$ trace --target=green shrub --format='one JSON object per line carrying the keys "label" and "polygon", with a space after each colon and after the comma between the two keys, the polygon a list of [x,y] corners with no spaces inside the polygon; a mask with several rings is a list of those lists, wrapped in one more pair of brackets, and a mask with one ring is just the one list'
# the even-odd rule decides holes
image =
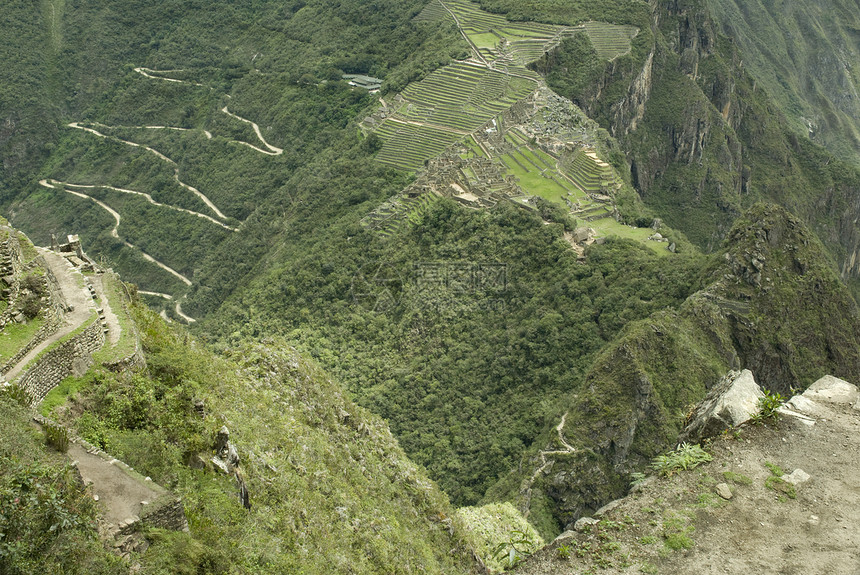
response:
{"label": "green shrub", "polygon": [[795,486],[782,479],[784,472],[779,466],[766,461],[764,464],[767,467],[771,474],[765,481],[765,487],[781,494],[780,497],[784,502],[784,495],[791,499],[796,499],[796,491]]}
{"label": "green shrub", "polygon": [[726,481],[730,481],[737,484],[742,485],[752,485],[752,479],[746,475],[737,473],[730,471],[723,472],[723,477]]}
{"label": "green shrub", "polygon": [[25,389],[16,384],[11,384],[0,389],[0,393],[6,397],[7,397],[23,407],[27,407],[31,404],[32,399]]}
{"label": "green shrub", "polygon": [[68,451],[69,441],[69,435],[68,431],[65,427],[48,422],[43,424],[46,443],[61,453],[65,453]]}
{"label": "green shrub", "polygon": [[693,545],[693,541],[686,533],[679,532],[668,534],[665,538],[664,544],[667,548],[674,551],[677,550],[690,549]]}
{"label": "green shrub", "polygon": [[759,399],[759,412],[752,416],[751,420],[754,424],[759,425],[763,423],[767,420],[774,422],[778,421],[778,415],[777,410],[785,403],[785,399],[779,392],[772,392],[767,389],[763,389],[765,396]]}
{"label": "green shrub", "polygon": [[703,463],[708,462],[712,460],[712,456],[706,452],[698,445],[691,445],[684,442],[674,450],[662,455],[655,457],[650,466],[661,475],[666,476],[670,476],[678,471],[692,469]]}
{"label": "green shrub", "polygon": [[107,449],[109,443],[107,426],[101,421],[89,413],[83,413],[77,422],[77,429],[80,436],[90,443],[102,449]]}

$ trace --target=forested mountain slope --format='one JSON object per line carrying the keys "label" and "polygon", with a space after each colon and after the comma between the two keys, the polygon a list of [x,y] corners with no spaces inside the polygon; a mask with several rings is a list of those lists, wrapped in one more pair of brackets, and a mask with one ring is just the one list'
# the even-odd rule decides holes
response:
{"label": "forested mountain slope", "polygon": [[[849,378],[860,371],[860,314],[852,297],[827,263],[820,243],[798,219],[774,205],[757,204],[737,221],[718,256],[703,271],[708,284],[675,309],[658,311],[645,320],[628,323],[617,339],[603,349],[585,376],[583,385],[574,390],[563,424],[544,436],[544,451],[495,487],[493,496],[515,499],[535,524],[553,524],[546,516],[548,509],[562,526],[627,491],[627,474],[646,465],[652,458],[675,445],[687,413],[728,370],[740,367],[751,370],[762,387],[787,397],[793,389],[804,389],[830,371]],[[567,450],[559,443],[566,436]]]}
{"label": "forested mountain slope", "polygon": [[[716,264],[704,254],[718,249],[737,218],[760,199],[780,204],[818,235],[825,249],[815,251],[815,280],[835,270],[856,287],[860,177],[852,157],[851,73],[825,72],[814,83],[759,76],[762,56],[743,40],[761,27],[751,7],[740,20],[726,3],[689,0],[652,4],[635,0],[577,2],[488,0],[253,2],[87,3],[55,0],[38,7],[16,1],[0,14],[9,64],[0,93],[0,203],[10,219],[42,244],[53,234],[80,233],[85,246],[139,285],[146,301],[187,322],[216,349],[227,352],[274,334],[322,364],[360,405],[385,418],[405,450],[459,506],[494,497],[516,499],[510,468],[518,470],[565,425],[589,427],[625,408],[588,409],[576,400],[591,384],[634,327],[654,314],[681,325],[692,295],[712,284]],[[855,7],[839,4],[846,16],[836,25],[830,5],[821,4],[820,26],[839,29],[820,57],[853,62]],[[534,520],[549,536],[583,506],[536,496]],[[671,441],[681,407],[674,404],[659,415],[643,453]],[[858,330],[853,304],[841,291],[830,311],[845,319],[845,342]],[[366,74],[383,80],[379,95],[349,87],[341,74]],[[834,110],[811,140],[800,119],[815,106]],[[711,376],[734,361],[714,351],[706,365]],[[753,339],[737,346],[738,362],[754,362]],[[623,486],[625,463],[610,473],[612,488]],[[704,375],[683,399],[693,401],[708,384]],[[779,290],[764,315],[784,311]],[[368,226],[393,214],[401,216],[396,225]],[[698,357],[681,355],[678,370]],[[810,363],[833,357],[817,350]],[[586,505],[612,494],[601,490]],[[669,361],[663,348],[653,361]]]}
{"label": "forested mountain slope", "polygon": [[[803,3],[786,11],[775,5],[767,11],[750,2],[739,3],[743,15],[725,9],[728,3],[685,0],[658,5],[653,11],[654,32],[653,43],[643,45],[628,58],[602,64],[593,49],[581,37],[568,40],[534,66],[559,93],[572,99],[618,138],[628,157],[634,185],[647,205],[705,249],[714,250],[742,209],[761,199],[778,202],[803,217],[821,237],[846,280],[856,285],[858,236],[854,198],[860,189],[857,168],[855,112],[845,112],[858,102],[851,67],[856,58],[858,38],[852,27],[858,16],[857,6],[833,2]],[[803,117],[819,126],[814,134],[802,128]],[[778,54],[782,48],[794,58],[792,66]],[[763,62],[765,57],[781,62],[773,67]],[[768,16],[780,11],[779,25]]]}
{"label": "forested mountain slope", "polygon": [[[114,551],[124,538],[105,540],[105,485],[84,485],[69,456],[46,446],[43,433],[33,428],[31,410],[20,404],[22,389],[1,387],[0,488],[3,494],[0,517],[0,573],[22,575],[53,569],[70,573],[128,573],[130,568],[148,574],[205,573],[475,573],[479,568],[466,537],[467,524],[455,516],[446,496],[407,458],[383,421],[351,403],[323,371],[275,339],[233,351],[227,359],[203,349],[180,327],[170,326],[135,298],[130,307],[132,320],[123,329],[138,329],[146,363],[141,370],[116,372],[94,365],[83,378],[71,377],[53,390],[38,409],[91,443],[181,497],[190,532],[168,531],[135,520],[134,535],[146,543],[123,562]],[[234,477],[218,471],[213,464],[215,437],[227,425],[242,481],[245,505]],[[134,496],[134,490],[120,485],[119,496]]]}

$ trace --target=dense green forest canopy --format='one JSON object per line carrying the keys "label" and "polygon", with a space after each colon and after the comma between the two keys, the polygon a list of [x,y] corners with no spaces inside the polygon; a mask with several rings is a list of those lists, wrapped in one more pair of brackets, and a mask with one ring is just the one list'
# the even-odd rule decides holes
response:
{"label": "dense green forest canopy", "polygon": [[[340,73],[367,73],[384,79],[386,89],[398,89],[454,57],[465,56],[464,43],[450,24],[412,23],[423,3],[366,5],[346,2],[194,6],[179,2],[157,8],[144,2],[115,6],[67,4],[50,36],[60,49],[43,57],[40,82],[66,88],[36,101],[44,109],[58,109],[52,122],[22,124],[11,138],[44,136],[51,142],[39,171],[6,170],[4,194],[15,220],[43,244],[53,232],[83,232],[84,244],[145,289],[179,295],[186,289],[181,280],[146,261],[122,242],[129,242],[193,281],[183,311],[202,319],[200,330],[226,347],[239,340],[283,333],[335,372],[360,402],[388,418],[409,453],[429,469],[458,503],[473,503],[516,460],[546,423],[559,416],[554,400],[569,391],[588,366],[589,359],[627,321],[679,302],[695,287],[693,250],[665,259],[625,241],[594,247],[590,265],[582,266],[561,236],[562,226],[545,226],[541,218],[509,205],[484,214],[442,202],[416,227],[385,243],[359,227],[357,221],[382,199],[402,189],[410,176],[373,164],[373,150],[350,123],[367,112],[374,99],[339,82]],[[424,262],[469,268],[491,264],[504,266],[505,288],[498,293],[471,290],[422,293],[413,285],[415,266]],[[400,303],[384,313],[357,305],[353,288],[356,271],[386,263],[404,280]],[[219,219],[199,197],[188,193],[182,182],[201,190],[224,214],[223,224],[241,229],[234,233],[199,216],[176,214],[116,188],[150,193],[153,200]],[[93,201],[36,184],[40,177],[73,184],[112,187],[70,188],[108,205],[123,215],[113,237],[113,216]],[[261,145],[249,125],[221,111],[223,107],[240,117],[254,119],[270,144],[285,151],[270,157],[234,142]],[[7,13],[8,27],[24,27],[25,5]],[[176,162],[171,164],[140,146],[148,146]],[[66,126],[73,121],[106,137]],[[184,130],[144,129],[140,126],[170,126]]]}

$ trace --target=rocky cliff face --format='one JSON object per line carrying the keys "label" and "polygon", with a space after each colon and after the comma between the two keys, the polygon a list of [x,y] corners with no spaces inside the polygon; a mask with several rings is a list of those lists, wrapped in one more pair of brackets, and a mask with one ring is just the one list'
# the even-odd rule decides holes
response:
{"label": "rocky cliff face", "polygon": [[[719,417],[717,437],[704,450],[682,448],[688,469],[670,465],[675,452],[664,459],[663,472],[644,479],[626,496],[577,521],[576,525],[526,560],[514,573],[533,575],[597,572],[609,575],[628,573],[663,573],[705,575],[728,573],[856,573],[858,561],[856,534],[860,528],[860,494],[856,488],[855,470],[860,459],[860,404],[857,386],[829,376],[821,378],[802,394],[794,396],[778,412],[778,425],[769,418],[762,425],[745,425],[723,435],[728,422]],[[744,394],[753,406],[760,392],[750,373]],[[715,402],[740,407],[747,402],[730,400],[730,392],[712,398]]]}
{"label": "rocky cliff face", "polygon": [[[724,8],[731,0],[677,0],[652,7],[651,45],[636,47],[648,55],[595,65],[583,50],[568,42],[538,65],[556,91],[572,99],[614,135],[626,152],[634,186],[645,201],[671,225],[707,250],[717,249],[737,216],[759,199],[779,203],[799,215],[821,237],[846,280],[860,275],[857,221],[860,209],[855,199],[860,191],[860,175],[855,166],[843,164],[831,154],[847,156],[829,142],[838,140],[850,148],[854,137],[844,117],[845,106],[853,105],[856,87],[850,72],[857,40],[844,30],[855,18],[856,7],[841,7],[849,23],[835,24],[832,16],[815,16],[822,26],[813,36],[833,27],[835,38],[814,49],[824,69],[842,66],[841,73],[810,73],[810,82],[820,86],[821,114],[831,120],[830,140],[814,137],[800,123],[786,93],[806,107],[808,89],[793,81],[799,71],[786,72],[786,92],[775,93],[778,82],[763,74],[761,38],[770,36],[802,67],[818,69],[819,65],[801,53],[815,38],[795,31],[803,8],[791,8],[792,18],[780,20],[751,40],[749,30],[759,24],[748,9],[739,14]],[[821,0],[829,5],[839,0]]]}
{"label": "rocky cliff face", "polygon": [[687,413],[730,368],[752,369],[762,387],[788,395],[790,387],[803,389],[827,372],[846,377],[860,372],[860,318],[856,304],[828,263],[824,250],[802,222],[777,206],[759,204],[746,213],[729,233],[724,249],[708,273],[712,283],[689,298],[678,311],[664,311],[628,326],[618,341],[601,355],[587,375],[584,388],[574,397],[563,431],[575,453],[554,459],[533,482],[533,488],[545,493],[558,523],[563,526],[625,491],[626,475],[675,443]]}

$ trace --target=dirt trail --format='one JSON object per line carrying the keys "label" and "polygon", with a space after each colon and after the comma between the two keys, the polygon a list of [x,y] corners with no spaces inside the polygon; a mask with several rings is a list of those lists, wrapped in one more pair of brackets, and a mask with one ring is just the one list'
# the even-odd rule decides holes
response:
{"label": "dirt trail", "polygon": [[[204,219],[219,226],[231,231],[238,231],[238,229],[227,225],[205,214],[168,204],[165,204],[155,201],[150,194],[133,190],[106,185],[74,184],[53,179],[47,179],[39,182],[47,187],[64,187],[82,189],[94,189],[101,188],[128,194],[144,197],[150,204],[189,214]],[[49,186],[41,182],[46,182]]]}
{"label": "dirt trail", "polygon": [[175,307],[175,311],[177,315],[188,323],[193,323],[197,321],[195,319],[183,313],[181,307],[181,302],[177,301]]}
{"label": "dirt trail", "polygon": [[[182,312],[180,300],[175,302],[175,313],[181,318],[188,323],[195,323],[197,320],[187,315]],[[160,297],[164,299],[172,301],[174,299],[172,295],[158,292],[138,290],[138,294]],[[162,317],[168,321],[170,321],[163,309],[162,312]]]}
{"label": "dirt trail", "polygon": [[559,442],[564,449],[560,450],[540,450],[539,455],[541,463],[529,479],[524,482],[520,489],[521,502],[520,509],[526,519],[529,516],[532,487],[538,477],[554,464],[554,460],[549,456],[572,453],[576,451],[566,440],[564,436],[564,429],[568,412],[562,415],[560,423],[555,428]]}
{"label": "dirt trail", "polygon": [[[121,222],[121,215],[106,204],[86,194],[61,187],[60,189],[68,193],[82,198],[89,199],[110,213],[115,220],[115,224],[111,231],[111,235],[119,240],[128,247],[137,250],[147,260],[175,276],[187,285],[193,284],[188,278],[144,252],[129,242],[121,238],[118,233],[118,227]],[[49,188],[56,188],[46,180],[42,180],[38,183]]]}
{"label": "dirt trail", "polygon": [[[105,134],[94,129],[84,126],[77,122],[68,123],[69,127],[82,130],[102,138],[115,140],[126,144],[133,147],[137,147],[150,152],[160,159],[172,165],[174,169],[174,180],[182,187],[190,191],[200,199],[221,219],[227,219],[226,217],[208,197],[196,188],[181,181],[179,177],[179,168],[177,163],[162,153],[151,147]],[[111,127],[95,123],[93,125],[109,128]]]}
{"label": "dirt trail", "polygon": [[274,156],[280,155],[283,153],[283,149],[274,146],[268,143],[264,138],[257,124],[245,118],[229,112],[227,106],[224,106],[221,111],[231,117],[243,122],[251,125],[258,138],[269,151],[263,150],[246,142],[235,140],[231,140],[232,142],[245,145],[262,153]]}
{"label": "dirt trail", "polygon": [[108,526],[108,531],[115,533],[122,522],[131,523],[138,519],[145,502],[150,503],[160,494],[153,488],[149,488],[146,484],[132,479],[119,467],[97,455],[86,451],[79,443],[69,443],[68,457],[76,463],[85,484],[91,484],[93,495],[98,497],[98,503],[102,510],[102,515]]}
{"label": "dirt trail", "polygon": [[150,73],[165,73],[180,72],[185,71],[180,69],[176,70],[155,70],[143,67],[135,67],[134,71],[148,78],[153,79],[176,83],[191,85],[199,87],[207,87],[204,84],[171,78],[153,75]]}
{"label": "dirt trail", "polygon": [[95,311],[95,305],[88,293],[82,286],[83,278],[79,271],[63,257],[49,250],[37,248],[58,281],[63,296],[67,304],[73,308],[71,312],[65,313],[64,322],[56,332],[38,345],[4,374],[5,379],[10,382],[21,374],[22,369],[34,358],[45,349],[77,328],[90,318]]}

